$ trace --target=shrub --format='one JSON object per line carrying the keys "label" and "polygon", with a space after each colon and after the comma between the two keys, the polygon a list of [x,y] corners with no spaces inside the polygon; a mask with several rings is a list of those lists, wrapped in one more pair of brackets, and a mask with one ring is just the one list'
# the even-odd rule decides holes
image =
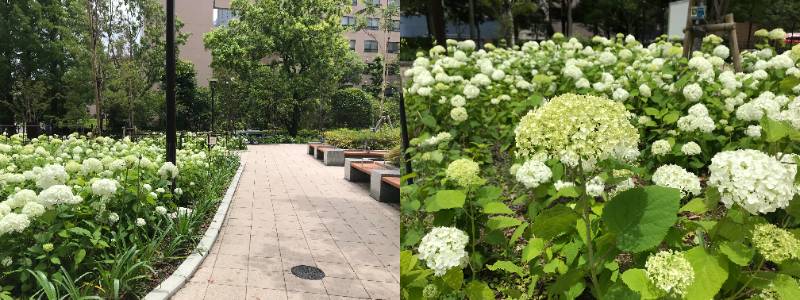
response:
{"label": "shrub", "polygon": [[342,128],[342,129],[331,130],[322,133],[326,143],[340,148],[349,149],[359,149],[363,148],[372,149],[389,149],[399,144],[400,138],[400,132],[399,128],[385,128],[375,132],[368,129],[358,130]]}
{"label": "shrub", "polygon": [[372,123],[372,98],[368,93],[357,88],[345,88],[335,92],[331,98],[330,122],[332,126],[337,127],[362,128],[370,127]]}

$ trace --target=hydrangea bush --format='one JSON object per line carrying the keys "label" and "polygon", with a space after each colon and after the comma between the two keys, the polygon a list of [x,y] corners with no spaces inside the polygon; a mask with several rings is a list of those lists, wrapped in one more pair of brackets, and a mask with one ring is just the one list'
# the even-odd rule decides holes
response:
{"label": "hydrangea bush", "polygon": [[0,298],[42,296],[52,299],[63,297],[75,299],[84,296],[99,296],[106,299],[135,298],[147,292],[154,283],[168,276],[173,264],[178,263],[191,251],[202,233],[201,227],[207,222],[229,181],[238,166],[238,157],[223,148],[208,149],[201,137],[188,137],[177,155],[177,165],[165,161],[164,137],[147,138],[136,142],[126,139],[72,135],[66,137],[42,136],[25,142],[20,135],[0,137]]}
{"label": "hydrangea bush", "polygon": [[663,37],[646,46],[631,36],[595,37],[585,43],[556,34],[552,39],[503,49],[487,43],[481,50],[472,41],[450,42],[421,53],[404,75],[408,78],[405,93],[414,138],[408,151],[414,165],[413,183],[401,189],[401,294],[404,299],[573,299],[702,299],[795,298],[800,292],[800,239],[800,182],[798,172],[800,145],[800,46],[780,52],[782,30],[759,32],[757,49],[741,52],[743,72],[733,70],[731,52],[718,36],[705,37],[700,50],[685,58],[680,44]]}

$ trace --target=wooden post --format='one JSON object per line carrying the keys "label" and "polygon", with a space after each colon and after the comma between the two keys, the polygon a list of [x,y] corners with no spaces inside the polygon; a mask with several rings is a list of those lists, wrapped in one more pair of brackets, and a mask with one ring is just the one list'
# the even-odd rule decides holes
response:
{"label": "wooden post", "polygon": [[691,54],[691,49],[693,46],[693,38],[694,40],[693,29],[692,16],[691,12],[695,2],[695,0],[689,0],[688,6],[686,26],[684,30],[683,51],[683,56],[689,58]]}
{"label": "wooden post", "polygon": [[742,71],[740,51],[739,52],[738,40],[734,18],[733,14],[731,13],[724,16],[724,22],[733,24],[733,25],[729,32],[730,36],[729,38],[730,42],[730,48],[735,71],[740,72]]}

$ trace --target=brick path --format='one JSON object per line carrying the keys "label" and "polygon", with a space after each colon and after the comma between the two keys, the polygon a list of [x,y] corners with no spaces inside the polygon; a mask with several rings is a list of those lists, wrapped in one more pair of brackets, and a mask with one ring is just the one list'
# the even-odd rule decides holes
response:
{"label": "brick path", "polygon": [[[306,145],[265,145],[251,147],[241,155],[246,165],[219,238],[195,275],[172,299],[211,299],[399,299],[399,212],[397,208],[374,200],[369,196],[367,186],[343,180],[343,167],[327,167],[306,154]],[[327,274],[323,280],[304,280],[296,277],[288,270],[299,264],[317,266]]]}

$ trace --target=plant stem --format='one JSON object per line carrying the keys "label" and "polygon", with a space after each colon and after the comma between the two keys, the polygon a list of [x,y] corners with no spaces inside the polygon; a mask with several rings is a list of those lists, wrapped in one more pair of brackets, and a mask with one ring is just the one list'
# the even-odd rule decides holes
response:
{"label": "plant stem", "polygon": [[[726,299],[736,299],[737,296],[744,291],[745,291],[748,286],[751,282],[755,276],[749,276],[748,280],[746,281],[744,285],[731,296]],[[756,271],[760,270],[763,266],[765,262],[765,258],[761,258],[760,261],[754,271]]]}
{"label": "plant stem", "polygon": [[593,293],[596,299],[602,299],[600,287],[595,270],[594,253],[592,242],[592,238],[591,225],[589,216],[590,208],[590,199],[586,199],[586,206],[583,213],[583,218],[586,225],[587,250],[588,254],[588,258],[590,277],[592,282],[593,288]]}

